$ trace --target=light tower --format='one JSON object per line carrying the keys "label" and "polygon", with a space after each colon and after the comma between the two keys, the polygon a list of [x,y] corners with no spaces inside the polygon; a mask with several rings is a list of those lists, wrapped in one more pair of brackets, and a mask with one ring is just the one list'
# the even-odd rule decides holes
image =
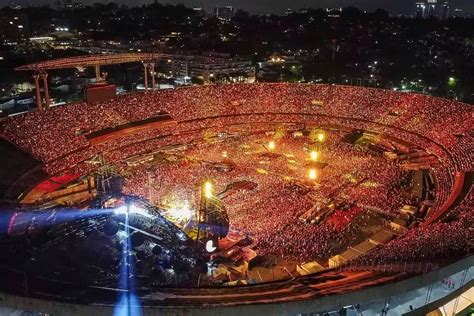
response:
{"label": "light tower", "polygon": [[205,241],[213,239],[223,238],[227,235],[229,227],[229,219],[226,211],[221,201],[218,196],[214,194],[214,183],[208,180],[203,183],[201,190],[201,197],[199,209],[196,213],[195,221],[197,225],[197,235],[196,239]]}
{"label": "light tower", "polygon": [[196,213],[196,218],[195,222],[197,223],[197,235],[196,239],[199,240],[208,237],[208,231],[205,226],[209,221],[209,217],[208,219],[210,209],[213,203],[214,193],[213,194],[214,189],[211,181],[207,181],[202,185],[201,192],[201,196],[199,209]]}

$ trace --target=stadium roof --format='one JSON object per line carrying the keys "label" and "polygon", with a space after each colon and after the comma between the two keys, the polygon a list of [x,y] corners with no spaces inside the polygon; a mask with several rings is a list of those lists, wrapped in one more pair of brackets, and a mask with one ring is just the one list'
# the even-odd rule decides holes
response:
{"label": "stadium roof", "polygon": [[119,54],[104,54],[88,55],[51,60],[25,65],[15,68],[16,71],[33,71],[38,70],[61,69],[80,67],[84,67],[100,65],[122,64],[123,63],[137,62],[147,60],[153,60],[162,57],[162,54],[150,53],[121,53]]}

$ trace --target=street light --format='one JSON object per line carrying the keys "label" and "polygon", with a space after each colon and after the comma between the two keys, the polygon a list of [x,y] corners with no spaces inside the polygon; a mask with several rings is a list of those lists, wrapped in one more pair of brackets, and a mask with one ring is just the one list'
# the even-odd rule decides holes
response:
{"label": "street light", "polygon": [[452,87],[456,85],[456,78],[452,77],[450,77],[448,81],[448,85]]}

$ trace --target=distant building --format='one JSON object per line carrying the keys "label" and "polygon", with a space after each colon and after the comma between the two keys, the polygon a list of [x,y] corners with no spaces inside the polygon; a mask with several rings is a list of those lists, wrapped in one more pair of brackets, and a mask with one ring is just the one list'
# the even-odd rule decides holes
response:
{"label": "distant building", "polygon": [[73,0],[64,0],[64,7],[67,9],[72,9],[74,6]]}
{"label": "distant building", "polygon": [[233,7],[231,6],[226,6],[224,7],[215,7],[214,11],[214,15],[218,18],[222,20],[228,21],[232,19],[235,13]]}
{"label": "distant building", "polygon": [[27,15],[18,11],[8,8],[4,8],[6,9],[0,10],[0,41],[23,41],[28,40],[29,36],[29,21]]}
{"label": "distant building", "polygon": [[440,19],[445,19],[449,18],[449,1],[447,0],[438,0],[437,6],[436,7],[435,16],[436,16]]}
{"label": "distant building", "polygon": [[174,77],[193,77],[202,79],[205,83],[210,82],[253,82],[255,79],[255,68],[250,59],[242,58],[234,58],[227,54],[211,52],[200,54],[175,54],[169,59],[164,61],[160,67],[166,75]]}
{"label": "distant building", "polygon": [[73,7],[75,9],[79,9],[84,8],[84,4],[81,2],[74,2]]}
{"label": "distant building", "polygon": [[77,1],[78,2],[74,2],[73,0],[56,0],[55,3],[56,8],[59,9],[79,9],[84,7],[84,3]]}
{"label": "distant building", "polygon": [[201,7],[194,7],[193,9],[194,11],[197,15],[202,17],[206,15],[206,11]]}
{"label": "distant building", "polygon": [[433,17],[435,16],[437,3],[438,0],[428,0],[427,3],[427,9],[425,18],[426,17]]}
{"label": "distant building", "polygon": [[416,5],[415,17],[418,18],[425,18],[426,16],[427,7],[427,3],[423,1],[417,1],[415,5]]}
{"label": "distant building", "polygon": [[453,13],[453,17],[457,18],[461,18],[465,17],[464,13],[462,9],[455,9]]}
{"label": "distant building", "polygon": [[342,8],[326,8],[327,16],[333,18],[340,18],[342,13]]}
{"label": "distant building", "polygon": [[435,17],[439,19],[447,19],[449,16],[449,0],[417,0],[415,3],[415,17],[420,18],[424,18]]}

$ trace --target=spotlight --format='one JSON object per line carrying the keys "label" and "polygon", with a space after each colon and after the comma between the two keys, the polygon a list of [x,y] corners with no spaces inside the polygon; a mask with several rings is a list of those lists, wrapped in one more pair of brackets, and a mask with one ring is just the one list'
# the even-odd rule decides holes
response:
{"label": "spotlight", "polygon": [[308,175],[309,179],[314,180],[317,178],[317,170],[312,168],[312,169],[309,170]]}
{"label": "spotlight", "polygon": [[274,151],[276,147],[276,145],[274,141],[270,141],[268,144],[268,148],[270,151]]}
{"label": "spotlight", "polygon": [[187,201],[183,201],[185,202],[180,202],[170,203],[170,207],[168,210],[171,215],[179,220],[183,220],[183,219],[187,220],[192,217],[194,211],[190,209],[189,202]]}
{"label": "spotlight", "polygon": [[311,151],[310,154],[310,160],[313,161],[317,161],[319,157],[319,152],[315,151]]}
{"label": "spotlight", "polygon": [[319,142],[321,142],[321,143],[325,141],[326,136],[325,136],[324,132],[319,132],[317,136]]}
{"label": "spotlight", "polygon": [[153,218],[153,216],[148,213],[148,211],[133,204],[127,207],[126,205],[117,208],[114,210],[114,214],[119,215],[128,214],[126,213],[132,214],[136,214],[144,216],[149,218]]}
{"label": "spotlight", "polygon": [[126,214],[127,212],[127,207],[124,205],[119,207],[114,210],[114,214],[119,215]]}
{"label": "spotlight", "polygon": [[134,214],[138,214],[149,218],[153,218],[153,216],[149,214],[149,212],[145,209],[138,207],[137,206],[132,204],[130,207],[130,213]]}

